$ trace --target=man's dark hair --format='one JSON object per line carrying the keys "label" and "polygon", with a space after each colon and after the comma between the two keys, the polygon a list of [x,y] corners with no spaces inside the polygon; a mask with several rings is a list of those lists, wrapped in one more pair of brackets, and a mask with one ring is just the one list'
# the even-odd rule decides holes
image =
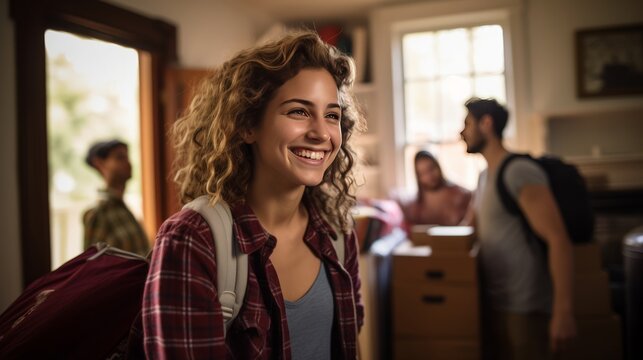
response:
{"label": "man's dark hair", "polygon": [[494,99],[483,99],[474,97],[466,101],[465,106],[478,122],[484,115],[489,115],[493,120],[494,133],[502,140],[502,134],[508,120],[508,110]]}
{"label": "man's dark hair", "polygon": [[94,167],[92,162],[96,158],[104,159],[108,157],[111,151],[115,148],[119,146],[123,146],[127,147],[127,144],[117,139],[105,141],[100,141],[95,143],[90,147],[86,156],[85,161],[90,166]]}

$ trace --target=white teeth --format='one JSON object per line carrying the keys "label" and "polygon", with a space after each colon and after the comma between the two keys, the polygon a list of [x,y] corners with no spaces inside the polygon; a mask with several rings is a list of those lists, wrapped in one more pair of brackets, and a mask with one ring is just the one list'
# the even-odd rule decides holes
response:
{"label": "white teeth", "polygon": [[315,160],[320,160],[324,158],[324,153],[325,152],[321,151],[300,150],[299,150],[294,153],[300,157],[304,157]]}

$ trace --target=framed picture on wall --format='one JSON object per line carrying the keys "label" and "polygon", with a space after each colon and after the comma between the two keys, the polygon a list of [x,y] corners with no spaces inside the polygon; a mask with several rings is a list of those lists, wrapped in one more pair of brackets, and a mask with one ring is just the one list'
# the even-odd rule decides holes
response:
{"label": "framed picture on wall", "polygon": [[639,24],[578,30],[575,38],[576,46],[577,93],[579,97],[594,97],[643,94],[643,24]]}

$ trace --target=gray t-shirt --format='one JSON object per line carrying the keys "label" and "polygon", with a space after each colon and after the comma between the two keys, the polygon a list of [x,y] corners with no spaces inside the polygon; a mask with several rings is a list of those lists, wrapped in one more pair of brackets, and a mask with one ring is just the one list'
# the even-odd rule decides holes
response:
{"label": "gray t-shirt", "polygon": [[[535,312],[533,311],[550,312],[552,295],[551,285],[544,248],[533,241],[529,241],[519,218],[507,212],[501,202],[496,185],[497,170],[491,173],[485,170],[480,175],[474,204],[476,212],[476,229],[481,248],[480,255],[485,293],[492,307],[497,310],[518,313]],[[547,176],[539,166],[528,159],[514,158],[504,171],[504,180],[510,194],[516,199],[525,185],[548,184]]]}
{"label": "gray t-shirt", "polygon": [[322,263],[316,279],[306,294],[295,302],[285,301],[288,326],[291,344],[292,359],[331,360],[331,339],[334,310],[333,296],[326,270]]}

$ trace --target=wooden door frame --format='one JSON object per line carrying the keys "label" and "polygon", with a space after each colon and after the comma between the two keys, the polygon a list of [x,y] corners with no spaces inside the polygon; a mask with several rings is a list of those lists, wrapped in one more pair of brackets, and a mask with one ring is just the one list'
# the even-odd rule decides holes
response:
{"label": "wooden door frame", "polygon": [[162,96],[165,90],[164,75],[166,67],[177,62],[176,43],[176,27],[166,22],[149,18],[100,1],[90,0],[10,0],[10,15],[14,21],[15,39],[17,118],[17,147],[19,182],[19,207],[23,281],[24,286],[51,270],[50,220],[49,213],[46,76],[46,59],[44,34],[47,29],[66,31],[134,48],[148,52],[151,58],[151,94],[153,130],[154,193],[156,197],[156,212],[153,216],[159,225],[167,214],[167,204],[163,201],[167,188],[166,175],[169,170],[165,167],[164,152],[166,142],[163,121],[165,116]]}

